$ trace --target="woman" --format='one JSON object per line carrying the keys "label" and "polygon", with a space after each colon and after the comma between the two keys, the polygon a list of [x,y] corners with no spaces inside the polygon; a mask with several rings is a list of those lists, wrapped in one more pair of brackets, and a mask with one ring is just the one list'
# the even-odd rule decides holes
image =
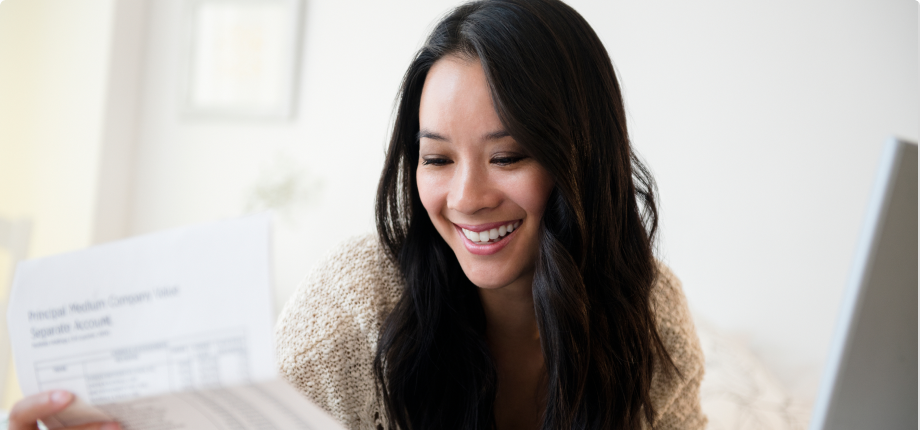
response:
{"label": "woman", "polygon": [[[435,28],[405,75],[389,149],[377,194],[377,237],[354,238],[333,251],[287,304],[276,327],[281,372],[306,395],[351,428],[416,429],[475,428],[518,429],[701,428],[706,424],[697,398],[703,371],[702,354],[678,281],[652,257],[657,218],[652,179],[630,149],[620,92],[609,57],[593,30],[574,10],[556,0],[500,0],[466,4],[452,11]],[[20,402],[11,416],[11,429],[34,428],[35,420],[61,410],[73,397],[66,393],[43,393]]]}
{"label": "woman", "polygon": [[706,424],[697,397],[703,370],[702,355],[680,287],[673,275],[653,259],[653,244],[657,221],[652,178],[631,151],[620,92],[609,57],[593,30],[574,10],[555,0],[501,0],[470,3],[456,8],[437,25],[404,76],[393,132],[377,194],[377,236],[354,239],[333,252],[287,304],[277,327],[282,372],[309,397],[352,428],[441,429],[445,428],[550,429],[573,428],[701,428]]}

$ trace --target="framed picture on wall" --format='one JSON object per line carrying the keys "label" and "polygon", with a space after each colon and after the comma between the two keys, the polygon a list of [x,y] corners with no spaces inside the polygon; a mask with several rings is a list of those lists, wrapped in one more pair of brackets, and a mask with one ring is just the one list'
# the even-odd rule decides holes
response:
{"label": "framed picture on wall", "polygon": [[194,118],[225,118],[288,119],[292,116],[294,109],[302,18],[302,0],[188,0],[186,11],[187,17],[185,78],[181,90],[183,115]]}

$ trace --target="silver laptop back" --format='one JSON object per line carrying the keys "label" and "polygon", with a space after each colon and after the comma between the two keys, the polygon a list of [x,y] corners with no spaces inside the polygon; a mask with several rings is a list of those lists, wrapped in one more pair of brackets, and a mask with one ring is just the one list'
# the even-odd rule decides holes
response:
{"label": "silver laptop back", "polygon": [[864,224],[822,381],[811,419],[811,430],[850,429],[917,429],[918,345],[918,207],[917,144],[892,139],[886,146]]}

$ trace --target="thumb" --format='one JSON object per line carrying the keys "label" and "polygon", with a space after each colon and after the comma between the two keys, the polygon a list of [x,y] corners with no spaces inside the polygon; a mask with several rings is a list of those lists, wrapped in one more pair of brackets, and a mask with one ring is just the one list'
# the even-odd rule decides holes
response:
{"label": "thumb", "polygon": [[66,391],[58,390],[41,393],[24,398],[15,404],[10,412],[9,419],[9,430],[33,429],[37,420],[47,417],[63,410],[74,400],[74,395]]}

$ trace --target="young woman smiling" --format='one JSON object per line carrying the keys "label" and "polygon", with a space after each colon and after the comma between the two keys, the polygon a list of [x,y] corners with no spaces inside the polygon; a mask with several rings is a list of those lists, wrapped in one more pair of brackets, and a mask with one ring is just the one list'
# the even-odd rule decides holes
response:
{"label": "young woman smiling", "polygon": [[667,268],[654,261],[653,246],[657,222],[653,180],[631,150],[621,96],[611,61],[596,34],[576,11],[556,0],[499,0],[464,4],[447,15],[435,28],[404,76],[395,123],[377,195],[377,235],[353,239],[333,252],[288,303],[276,327],[282,373],[304,393],[351,428],[424,429],[553,429],[702,428],[706,421],[700,410],[698,393],[704,362],[680,285]]}
{"label": "young woman smiling", "polygon": [[[303,393],[351,428],[402,429],[698,429],[706,426],[698,395],[704,360],[678,280],[652,256],[657,220],[653,180],[631,150],[620,91],[608,53],[585,19],[558,0],[497,0],[462,4],[438,23],[404,76],[392,136],[378,190],[376,208],[378,235],[352,239],[333,251],[285,306],[276,329],[281,372]],[[35,429],[37,420],[62,410],[75,398],[67,392],[47,392],[21,400],[11,411],[10,429]],[[117,423],[94,423],[79,429],[119,429]]]}

